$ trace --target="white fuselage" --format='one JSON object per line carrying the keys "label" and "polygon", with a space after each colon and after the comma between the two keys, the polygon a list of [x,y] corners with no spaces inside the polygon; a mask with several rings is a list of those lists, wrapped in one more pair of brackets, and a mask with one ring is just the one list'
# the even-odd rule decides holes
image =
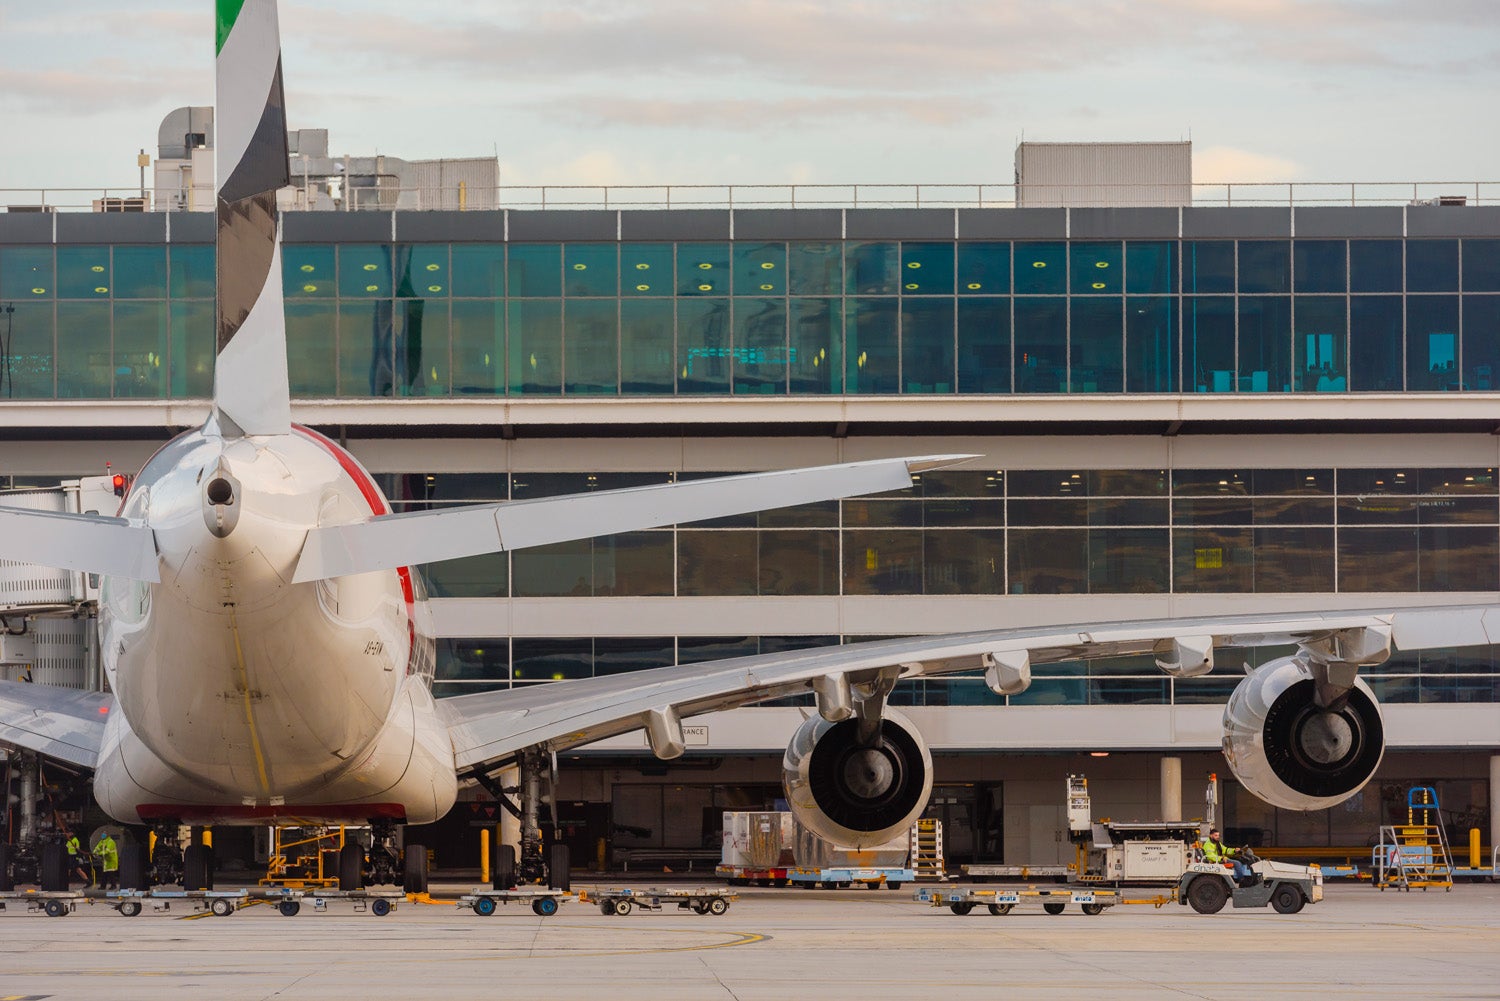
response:
{"label": "white fuselage", "polygon": [[[446,814],[456,798],[457,782],[450,739],[436,715],[430,689],[435,653],[421,582],[406,568],[301,584],[290,583],[308,530],[316,526],[356,522],[390,511],[384,497],[358,462],[332,442],[300,427],[288,435],[226,439],[211,424],[172,440],[149,461],[132,486],[120,515],[145,521],[155,533],[161,576],[159,585],[109,577],[102,582],[100,608],[101,656],[120,709],[108,721],[95,779],[95,798],[117,820],[133,823],[173,820],[184,823],[363,822],[378,817],[426,824]],[[214,505],[207,486],[217,477],[235,485],[231,502]]]}

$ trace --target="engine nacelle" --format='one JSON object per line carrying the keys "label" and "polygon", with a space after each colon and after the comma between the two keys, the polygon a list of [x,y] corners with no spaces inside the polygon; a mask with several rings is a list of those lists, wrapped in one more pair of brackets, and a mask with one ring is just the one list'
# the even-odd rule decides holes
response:
{"label": "engine nacelle", "polygon": [[788,745],[783,762],[783,783],[789,805],[801,824],[825,840],[840,847],[858,849],[881,845],[906,831],[925,808],[932,789],[932,763],[928,748],[913,724],[900,713],[887,709],[882,720],[879,739],[874,747],[861,747],[856,740],[858,720],[853,718],[831,723],[816,715],[802,724]]}
{"label": "engine nacelle", "polygon": [[1365,785],[1381,762],[1384,748],[1383,724],[1375,697],[1363,680],[1357,678],[1342,706],[1332,711],[1320,708],[1315,701],[1316,684],[1311,663],[1293,656],[1263,664],[1243,680],[1233,692],[1224,710],[1223,751],[1236,778],[1254,795],[1278,807],[1303,811],[1327,808],[1346,800]]}

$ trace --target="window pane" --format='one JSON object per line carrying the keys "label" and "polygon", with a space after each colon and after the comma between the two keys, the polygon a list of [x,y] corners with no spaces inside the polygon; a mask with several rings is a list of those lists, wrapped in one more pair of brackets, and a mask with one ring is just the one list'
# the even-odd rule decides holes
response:
{"label": "window pane", "polygon": [[1071,245],[1071,290],[1074,295],[1089,295],[1120,294],[1124,277],[1122,245],[1118,242],[1104,243],[1076,242]]}
{"label": "window pane", "polygon": [[986,526],[1003,527],[1005,523],[1005,505],[1003,499],[964,499],[946,500],[931,498],[922,503],[922,523],[928,527],[957,527]]}
{"label": "window pane", "polygon": [[[571,394],[613,394],[617,393],[618,343],[617,303],[615,299],[585,301],[568,301],[565,306],[564,349],[565,392]],[[613,276],[613,266],[608,273]]]}
{"label": "window pane", "polygon": [[846,248],[846,290],[849,294],[866,295],[896,294],[898,286],[899,255],[897,245],[893,243],[847,243]]}
{"label": "window pane", "polygon": [[899,360],[897,330],[897,303],[894,299],[865,299],[850,300],[850,314],[846,319],[846,365],[845,392],[851,394],[892,394],[899,391],[898,372]]}
{"label": "window pane", "polygon": [[644,394],[671,395],[674,390],[674,302],[669,299],[627,299],[620,302],[620,381],[622,394]]}
{"label": "window pane", "polygon": [[164,298],[167,290],[166,269],[166,248],[162,246],[115,246],[113,254],[114,297],[118,299]]}
{"label": "window pane", "polygon": [[1012,526],[1087,526],[1089,510],[1087,500],[1081,497],[1076,499],[1010,499],[1008,506],[1008,523]]}
{"label": "window pane", "polygon": [[109,297],[111,284],[110,267],[110,248],[106,246],[59,247],[56,251],[58,296],[62,298],[81,299],[96,299]]}
{"label": "window pane", "polygon": [[673,271],[673,244],[620,244],[620,285],[622,296],[655,296],[672,295],[674,287]]}
{"label": "window pane", "polygon": [[[304,397],[333,397],[337,390],[337,313],[333,302],[289,302],[286,307],[288,369],[292,395]],[[210,332],[208,339],[212,344],[214,335]],[[211,387],[211,370],[208,381]]]}
{"label": "window pane", "polygon": [[339,395],[347,397],[383,397],[393,395],[393,359],[394,321],[392,300],[385,299],[368,302],[345,300],[340,303],[338,314],[338,341]]}
{"label": "window pane", "polygon": [[1090,494],[1094,496],[1165,496],[1167,492],[1167,479],[1165,470],[1125,470],[1094,470],[1089,472],[1087,479]]}
{"label": "window pane", "polygon": [[730,259],[730,248],[728,243],[684,243],[677,246],[677,290],[679,295],[692,296],[729,295],[731,290]]}
{"label": "window pane", "polygon": [[1458,290],[1458,240],[1407,240],[1406,247],[1406,291],[1411,292],[1449,292]]}
{"label": "window pane", "polygon": [[791,347],[789,361],[792,394],[837,393],[842,391],[843,366],[841,360],[842,334],[842,301],[837,299],[792,298],[790,302],[790,331]]}
{"label": "window pane", "polygon": [[1011,354],[1010,331],[1010,300],[998,298],[959,299],[957,309],[957,355],[958,365],[957,384],[959,393],[1008,393],[1011,389],[1010,374]]}
{"label": "window pane", "polygon": [[1015,274],[1014,289],[1017,294],[1063,294],[1067,288],[1067,268],[1066,245],[1062,243],[1016,243],[1015,248]]}
{"label": "window pane", "polygon": [[1023,496],[1051,496],[1078,497],[1087,496],[1089,479],[1083,472],[1045,470],[1012,470],[1010,474],[1009,492],[1012,497]]}
{"label": "window pane", "polygon": [[1198,241],[1184,244],[1183,274],[1184,292],[1193,293],[1233,293],[1235,289],[1235,244],[1231,241]]}
{"label": "window pane", "polygon": [[512,640],[512,670],[515,681],[546,681],[592,677],[592,638],[539,639],[518,637]]}
{"label": "window pane", "polygon": [[758,533],[753,531],[706,531],[682,529],[677,532],[678,592],[682,596],[751,595],[756,593]]}
{"label": "window pane", "polygon": [[1400,391],[1403,387],[1403,320],[1402,301],[1401,297],[1352,296],[1350,302],[1350,389],[1362,391]]}
{"label": "window pane", "polygon": [[1245,496],[1249,491],[1250,476],[1245,471],[1229,469],[1178,469],[1173,472],[1173,494],[1187,496]]}
{"label": "window pane", "polygon": [[1123,300],[1118,297],[1075,299],[1072,304],[1072,317],[1069,390],[1076,393],[1108,392],[1117,393],[1123,391]]}
{"label": "window pane", "polygon": [[1341,528],[1338,533],[1338,556],[1339,590],[1343,592],[1409,592],[1418,590],[1418,540],[1416,528]]}
{"label": "window pane", "polygon": [[[335,251],[332,245],[283,244],[284,293],[289,298],[331,298],[336,294]],[[213,281],[211,273],[204,277],[209,281]]]}
{"label": "window pane", "polygon": [[837,527],[839,522],[839,501],[831,500],[764,510],[756,513],[755,522],[761,528]]}
{"label": "window pane", "polygon": [[338,246],[338,285],[339,295],[344,298],[383,298],[392,296],[392,259],[391,248],[386,245],[367,245],[346,244]]}
{"label": "window pane", "polygon": [[508,590],[508,553],[497,553],[431,563],[423,568],[431,597],[506,597]]}
{"label": "window pane", "polygon": [[957,244],[957,288],[960,295],[991,295],[1009,293],[1011,284],[1011,248],[1009,243],[972,243],[962,242]]}
{"label": "window pane", "polygon": [[1352,292],[1400,292],[1403,288],[1403,242],[1398,240],[1351,240],[1349,245],[1350,283]]}
{"label": "window pane", "polygon": [[411,244],[396,246],[394,253],[394,263],[396,279],[396,296],[410,298],[447,297],[452,294],[450,277],[449,244]]}
{"label": "window pane", "polygon": [[954,300],[950,298],[903,302],[902,307],[902,370],[905,393],[952,393],[954,385]]}
{"label": "window pane", "polygon": [[514,395],[555,395],[561,391],[561,301],[554,299],[520,300],[512,299],[507,304],[507,332],[508,392]]}
{"label": "window pane", "polygon": [[1408,296],[1407,301],[1407,390],[1412,391],[1439,391],[1459,388],[1458,359],[1459,300],[1457,296]]}
{"label": "window pane", "polygon": [[1500,240],[1490,239],[1472,239],[1462,241],[1462,271],[1463,289],[1467,292],[1500,292]]}
{"label": "window pane", "polygon": [[168,329],[166,300],[116,303],[114,307],[113,395],[118,398],[125,397],[161,398],[166,395]]}
{"label": "window pane", "polygon": [[848,527],[922,527],[923,502],[917,499],[870,499],[847,499],[842,502],[843,510],[843,524]]}
{"label": "window pane", "polygon": [[1168,532],[1165,528],[1155,529],[1092,529],[1088,534],[1089,562],[1089,589],[1091,593],[1166,593],[1169,588]]}
{"label": "window pane", "polygon": [[104,399],[110,398],[112,353],[109,303],[64,302],[57,305],[57,394],[59,398],[81,398]]}
{"label": "window pane", "polygon": [[1462,357],[1465,389],[1480,391],[1492,391],[1500,384],[1496,376],[1500,369],[1500,296],[1465,295],[1463,299]]}
{"label": "window pane", "polygon": [[1231,393],[1235,387],[1235,305],[1232,297],[1194,297],[1184,297],[1183,325],[1185,378],[1197,392]]}
{"label": "window pane", "polygon": [[733,248],[734,267],[733,288],[735,295],[764,296],[784,295],[786,291],[787,262],[785,244],[779,243],[758,244],[750,243],[736,243]]}
{"label": "window pane", "polygon": [[955,246],[952,242],[934,243],[920,243],[908,242],[902,244],[901,271],[901,292],[907,295],[951,295],[954,291],[954,268]]}
{"label": "window pane", "polygon": [[1286,392],[1290,387],[1290,337],[1291,331],[1290,296],[1241,296],[1239,300],[1239,388],[1241,392]]}
{"label": "window pane", "polygon": [[1126,299],[1125,390],[1132,393],[1177,392],[1179,387],[1176,372],[1179,349],[1176,300],[1171,298],[1133,298]]}
{"label": "window pane", "polygon": [[173,301],[170,306],[169,393],[173,398],[204,397],[211,395],[216,339],[213,303],[207,300]]}
{"label": "window pane", "polygon": [[837,595],[839,584],[838,561],[838,533],[834,531],[761,531],[756,534],[758,546],[758,593],[762,595]]}
{"label": "window pane", "polygon": [[1247,525],[1252,523],[1254,506],[1249,497],[1178,497],[1173,500],[1174,523],[1180,526],[1201,525]]}
{"label": "window pane", "polygon": [[451,308],[451,322],[453,379],[452,386],[454,394],[477,395],[501,395],[504,391],[504,317],[503,302],[496,300],[453,301]]}
{"label": "window pane", "polygon": [[1345,342],[1347,334],[1346,300],[1342,297],[1317,297],[1299,296],[1295,298],[1294,369],[1294,391],[1339,392],[1347,389],[1345,362]]}
{"label": "window pane", "polygon": [[793,242],[787,246],[790,291],[792,295],[839,295],[843,288],[842,244],[837,242]]}
{"label": "window pane", "polygon": [[1346,291],[1346,260],[1347,244],[1341,240],[1299,240],[1294,243],[1295,290],[1299,293],[1340,293]]}
{"label": "window pane", "polygon": [[730,301],[726,299],[682,299],[678,304],[678,392],[686,394],[717,394],[729,392],[731,367]]}
{"label": "window pane", "polygon": [[441,680],[509,680],[509,641],[505,638],[483,639],[444,639],[438,639],[436,677]]}
{"label": "window pane", "polygon": [[984,530],[924,531],[924,594],[1003,594],[1005,569],[1004,531],[998,528]]}
{"label": "window pane", "polygon": [[1253,591],[1254,554],[1251,528],[1200,528],[1179,526],[1174,529],[1174,591],[1184,593],[1249,593]]}
{"label": "window pane", "polygon": [[618,247],[611,243],[572,243],[564,246],[565,295],[572,297],[615,297],[618,292],[617,277],[619,272]]}
{"label": "window pane", "polygon": [[736,299],[733,305],[734,319],[734,393],[739,394],[785,394],[787,390],[787,326],[785,299]]}
{"label": "window pane", "polygon": [[432,301],[421,299],[405,299],[396,301],[397,319],[400,327],[397,345],[397,358],[402,380],[402,392],[409,396],[443,396],[449,393],[451,371],[448,299],[440,298]]}
{"label": "window pane", "polygon": [[593,593],[592,579],[593,547],[591,540],[585,539],[517,550],[512,555],[513,580],[512,589],[515,597],[558,596],[587,596]]}
{"label": "window pane", "polygon": [[[174,245],[168,248],[170,295],[174,298],[212,298],[215,293],[214,247],[210,245]],[[288,249],[284,245],[283,252],[284,259]]]}
{"label": "window pane", "polygon": [[674,540],[672,531],[636,531],[605,536],[594,539],[593,568],[593,591],[595,595],[632,596],[669,596],[673,594],[674,570]]}
{"label": "window pane", "polygon": [[594,670],[596,676],[600,676],[670,666],[675,663],[675,643],[672,637],[650,637],[604,638],[594,638]]}
{"label": "window pane", "polygon": [[1494,527],[1457,527],[1440,526],[1420,528],[1419,584],[1422,591],[1494,591],[1500,588],[1500,540]]}
{"label": "window pane", "polygon": [[1332,498],[1317,497],[1311,498],[1283,497],[1256,497],[1252,502],[1254,524],[1262,525],[1333,524],[1335,507]]}
{"label": "window pane", "polygon": [[7,300],[28,300],[55,297],[54,266],[52,247],[0,247],[0,296]]}
{"label": "window pane", "polygon": [[561,270],[561,247],[557,244],[512,244],[508,247],[506,271],[508,294],[510,298],[554,298],[562,295]]}
{"label": "window pane", "polygon": [[1300,528],[1257,528],[1254,533],[1255,547],[1254,590],[1261,593],[1310,592],[1334,592],[1334,532],[1332,528]]}
{"label": "window pane", "polygon": [[1290,292],[1291,251],[1289,241],[1240,241],[1238,263],[1239,293],[1279,293]]}
{"label": "window pane", "polygon": [[1176,244],[1172,242],[1154,242],[1128,241],[1125,246],[1127,292],[1136,294],[1159,295],[1175,293],[1178,288],[1176,258]]}
{"label": "window pane", "polygon": [[923,533],[919,530],[858,530],[844,532],[844,593],[854,595],[887,594],[920,594],[922,590],[922,547]]}
{"label": "window pane", "polygon": [[1011,530],[1008,537],[1009,591],[1013,594],[1039,594],[1088,593],[1088,531],[1055,529],[1051,530]]}
{"label": "window pane", "polygon": [[1169,501],[1165,498],[1114,498],[1100,497],[1087,500],[1088,524],[1095,527],[1135,525],[1160,526],[1169,522]]}
{"label": "window pane", "polygon": [[25,399],[52,398],[54,394],[54,307],[52,301],[21,301],[0,303],[0,333],[8,350],[8,368],[0,370],[0,397]]}
{"label": "window pane", "polygon": [[1067,351],[1066,303],[1064,298],[1017,298],[1014,303],[1014,369],[1017,393],[1057,393],[1065,390],[1065,363]]}

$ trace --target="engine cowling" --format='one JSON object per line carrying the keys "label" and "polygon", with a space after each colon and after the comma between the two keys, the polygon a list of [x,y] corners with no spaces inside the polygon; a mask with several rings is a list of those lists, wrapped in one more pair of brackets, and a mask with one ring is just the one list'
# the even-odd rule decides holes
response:
{"label": "engine cowling", "polygon": [[875,746],[862,748],[856,739],[858,723],[854,718],[832,723],[816,715],[802,724],[788,745],[783,762],[783,783],[789,806],[802,825],[830,843],[846,848],[861,849],[880,845],[907,831],[925,808],[932,789],[932,764],[929,749],[912,723],[901,714],[887,708]]}
{"label": "engine cowling", "polygon": [[1309,662],[1294,656],[1266,663],[1247,676],[1236,688],[1225,707],[1223,749],[1234,775],[1252,794],[1278,807],[1303,811],[1327,808],[1346,800],[1365,785],[1380,764],[1384,749],[1383,723],[1375,697],[1364,681],[1358,678],[1341,706],[1330,711],[1316,705],[1314,672]]}

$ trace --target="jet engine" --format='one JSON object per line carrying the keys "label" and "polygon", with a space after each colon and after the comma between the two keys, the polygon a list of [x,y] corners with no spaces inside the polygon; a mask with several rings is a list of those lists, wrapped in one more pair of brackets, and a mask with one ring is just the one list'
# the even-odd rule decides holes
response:
{"label": "jet engine", "polygon": [[804,722],[790,741],[783,760],[783,783],[789,805],[802,825],[830,843],[845,848],[861,849],[880,845],[907,831],[926,806],[932,787],[932,763],[928,748],[913,724],[902,714],[886,708],[874,738],[861,743],[857,717],[832,723],[816,715]]}
{"label": "jet engine", "polygon": [[1373,775],[1382,758],[1384,747],[1383,725],[1376,700],[1365,682],[1355,677],[1352,687],[1320,707],[1317,696],[1318,677],[1311,661],[1296,655],[1267,663],[1250,673],[1232,693],[1224,711],[1223,751],[1236,778],[1256,796],[1280,808],[1307,811],[1335,806],[1360,790]]}

